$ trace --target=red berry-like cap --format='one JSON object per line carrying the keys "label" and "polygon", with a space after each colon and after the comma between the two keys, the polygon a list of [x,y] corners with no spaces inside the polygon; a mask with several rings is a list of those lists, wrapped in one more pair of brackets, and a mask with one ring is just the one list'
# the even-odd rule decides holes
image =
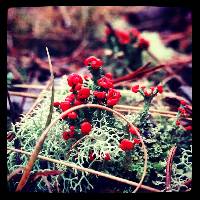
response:
{"label": "red berry-like cap", "polygon": [[118,38],[120,43],[123,44],[128,44],[130,41],[129,33],[124,31],[118,30],[115,31],[115,32]]}
{"label": "red berry-like cap", "polygon": [[65,101],[60,103],[60,107],[63,112],[67,110],[71,107],[71,105],[70,101]]}
{"label": "red berry-like cap", "polygon": [[186,103],[183,99],[182,101],[181,99],[180,104],[184,106],[185,104],[186,106]]}
{"label": "red berry-like cap", "polygon": [[76,119],[78,116],[76,112],[72,111],[73,112],[68,113],[68,118],[71,119]]}
{"label": "red berry-like cap", "polygon": [[85,99],[89,97],[90,95],[90,89],[88,88],[81,88],[78,92],[77,98],[80,99]]}
{"label": "red berry-like cap", "polygon": [[93,93],[95,97],[97,97],[99,99],[104,99],[106,96],[106,92],[102,91],[103,92],[95,91]]}
{"label": "red berry-like cap", "polygon": [[96,156],[95,157],[94,153],[90,153],[89,156],[89,160],[92,161],[94,160]]}
{"label": "red berry-like cap", "polygon": [[74,104],[74,106],[77,106],[82,104],[83,103],[79,100],[75,99]]}
{"label": "red berry-like cap", "polygon": [[135,93],[137,93],[139,90],[139,85],[136,85],[132,87],[132,91]]}
{"label": "red berry-like cap", "polygon": [[83,122],[81,125],[81,132],[84,134],[89,134],[90,130],[91,132],[92,127],[90,123],[88,122]]}
{"label": "red berry-like cap", "polygon": [[149,41],[141,37],[139,39],[138,46],[139,48],[144,49],[148,49],[149,45]]}
{"label": "red berry-like cap", "polygon": [[81,76],[77,74],[73,73],[69,75],[67,79],[68,83],[68,85],[72,87],[77,85],[78,84],[82,84],[83,82],[83,80]]}
{"label": "red berry-like cap", "polygon": [[111,79],[104,76],[104,77],[101,78],[97,81],[98,85],[102,87],[107,89],[112,88],[113,88],[113,81]]}
{"label": "red berry-like cap", "polygon": [[65,102],[66,101],[72,102],[75,98],[75,95],[73,94],[71,94],[65,98]]}
{"label": "red berry-like cap", "polygon": [[134,138],[133,140],[134,144],[140,144],[141,143],[140,139],[138,139]]}
{"label": "red berry-like cap", "polygon": [[181,114],[185,114],[186,112],[187,111],[183,108],[179,107],[178,110],[179,112],[180,110]]}
{"label": "red berry-like cap", "polygon": [[178,126],[180,125],[180,121],[178,119],[176,122],[177,127]]}
{"label": "red berry-like cap", "polygon": [[70,137],[70,132],[65,132],[67,131],[63,132],[62,136],[64,140],[68,140]]}
{"label": "red berry-like cap", "polygon": [[145,88],[144,91],[145,96],[147,97],[151,96],[152,92],[152,90],[149,90]]}
{"label": "red berry-like cap", "polygon": [[89,56],[91,57],[86,58],[84,62],[85,65],[87,66],[91,66],[92,68],[92,69],[96,70],[100,68],[103,64],[103,62],[99,59],[94,56]]}
{"label": "red berry-like cap", "polygon": [[116,105],[119,101],[121,96],[120,92],[119,92],[116,90],[111,88],[108,90],[107,99],[107,104],[108,106],[112,106]]}
{"label": "red berry-like cap", "polygon": [[139,37],[141,33],[140,32],[137,28],[131,28],[129,32],[135,37]]}
{"label": "red berry-like cap", "polygon": [[119,147],[124,151],[128,151],[133,149],[134,147],[134,143],[127,139],[123,139],[120,143]]}
{"label": "red berry-like cap", "polygon": [[105,76],[106,77],[110,79],[112,79],[112,74],[110,73],[106,73]]}
{"label": "red berry-like cap", "polygon": [[191,131],[192,130],[192,126],[187,126],[183,128],[187,131]]}
{"label": "red berry-like cap", "polygon": [[106,155],[105,156],[104,159],[108,161],[109,160],[111,160],[110,154],[108,152],[104,154]]}
{"label": "red berry-like cap", "polygon": [[163,92],[163,86],[162,85],[158,85],[157,88],[158,92],[161,93]]}
{"label": "red berry-like cap", "polygon": [[60,106],[60,102],[53,102],[53,106],[55,107],[59,107]]}
{"label": "red berry-like cap", "polygon": [[70,126],[70,130],[73,131],[75,130],[75,126]]}
{"label": "red berry-like cap", "polygon": [[134,130],[134,128],[130,127],[129,130],[130,133],[134,135],[137,135],[136,131],[135,130],[136,129],[139,133],[139,130],[136,126],[135,128]]}

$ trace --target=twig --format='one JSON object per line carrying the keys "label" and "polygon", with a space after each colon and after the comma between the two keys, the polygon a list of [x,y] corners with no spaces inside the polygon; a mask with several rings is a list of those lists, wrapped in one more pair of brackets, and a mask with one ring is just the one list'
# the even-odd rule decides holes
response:
{"label": "twig", "polygon": [[[138,183],[121,178],[111,175],[107,174],[102,172],[96,171],[92,169],[81,167],[75,164],[69,162],[58,160],[43,156],[39,155],[38,154],[38,158],[44,160],[55,163],[63,165],[69,167],[74,168],[78,170],[83,171],[100,176],[113,180],[117,181],[133,186],[138,186]],[[21,150],[8,147],[7,148],[7,149],[12,151],[20,153],[31,156],[31,153],[26,151]],[[141,185],[140,188],[143,189],[148,190],[152,192],[162,192],[159,190],[145,185]]]}
{"label": "twig", "polygon": [[175,146],[173,147],[172,147],[170,151],[167,159],[166,174],[166,191],[172,190],[171,189],[171,180],[172,164],[173,160],[176,150],[177,147]]}
{"label": "twig", "polygon": [[148,67],[151,63],[149,62],[143,66],[140,67],[136,70],[131,73],[130,73],[127,75],[114,79],[113,82],[114,84],[118,83],[122,81],[125,81],[133,79],[136,75],[144,69]]}
{"label": "twig", "polygon": [[33,89],[43,89],[46,87],[42,85],[25,84],[14,84],[13,87],[19,88],[30,89],[28,88]]}
{"label": "twig", "polygon": [[136,192],[140,187],[143,181],[146,174],[147,166],[147,152],[143,139],[138,131],[135,126],[120,113],[107,107],[96,104],[84,104],[86,105],[81,105],[73,107],[69,109],[61,114],[50,123],[50,124],[41,135],[37,142],[29,160],[25,168],[24,172],[20,181],[17,187],[16,191],[21,191],[24,186],[26,183],[30,175],[30,172],[33,166],[42,147],[44,142],[47,137],[47,135],[52,126],[54,126],[58,120],[65,116],[69,113],[76,110],[83,108],[97,108],[101,109],[106,110],[109,112],[113,112],[115,114],[120,117],[128,123],[130,127],[131,127],[135,130],[137,135],[141,142],[144,153],[144,164],[143,173],[140,181],[138,185],[134,191],[132,192]]}
{"label": "twig", "polygon": [[10,110],[11,116],[10,114],[12,122],[13,123],[15,123],[15,110],[11,101],[9,92],[8,91],[7,89],[7,96],[10,108]]}
{"label": "twig", "polygon": [[20,167],[16,169],[7,176],[7,181],[8,181],[14,176],[20,172],[23,171],[24,167]]}
{"label": "twig", "polygon": [[9,91],[9,93],[8,91],[9,95],[16,96],[27,97],[32,98],[36,98],[39,96],[37,95],[32,93],[24,92],[19,92]]}
{"label": "twig", "polygon": [[46,176],[42,176],[43,181],[44,181],[47,186],[49,193],[52,193],[51,185],[50,185],[49,181],[48,181]]}
{"label": "twig", "polygon": [[76,146],[83,140],[90,135],[86,135],[84,136],[78,140],[72,145],[70,149],[66,155],[66,160],[67,160],[71,152],[74,148]]}

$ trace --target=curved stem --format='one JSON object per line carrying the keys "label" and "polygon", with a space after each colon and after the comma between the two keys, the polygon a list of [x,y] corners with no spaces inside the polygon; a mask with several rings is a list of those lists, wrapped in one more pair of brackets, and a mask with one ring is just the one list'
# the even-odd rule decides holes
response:
{"label": "curved stem", "polygon": [[176,150],[177,147],[175,146],[171,148],[167,159],[166,174],[166,191],[169,191],[171,188],[171,177],[172,167],[172,163]]}
{"label": "curved stem", "polygon": [[146,174],[147,166],[147,151],[143,140],[140,134],[137,130],[135,126],[120,113],[107,107],[96,104],[86,104],[84,105],[80,105],[69,109],[61,114],[50,123],[50,124],[41,135],[37,142],[29,160],[25,168],[24,172],[20,181],[17,187],[16,191],[21,191],[25,185],[30,175],[31,170],[35,162],[44,142],[47,137],[48,133],[52,126],[54,126],[58,120],[65,116],[69,113],[76,110],[87,107],[88,108],[97,108],[101,109],[106,110],[115,114],[119,117],[120,117],[128,123],[130,127],[134,129],[137,135],[141,142],[144,153],[144,164],[143,173],[140,181],[138,185],[134,191],[132,192],[136,192],[140,187],[143,181]]}

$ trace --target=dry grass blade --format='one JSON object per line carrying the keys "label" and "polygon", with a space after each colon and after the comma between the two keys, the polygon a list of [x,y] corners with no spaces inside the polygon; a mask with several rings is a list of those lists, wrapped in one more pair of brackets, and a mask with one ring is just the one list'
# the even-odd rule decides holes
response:
{"label": "dry grass blade", "polygon": [[9,95],[13,96],[17,96],[26,97],[33,98],[34,99],[38,97],[38,95],[36,94],[25,92],[21,92],[9,91],[9,93],[8,91]]}

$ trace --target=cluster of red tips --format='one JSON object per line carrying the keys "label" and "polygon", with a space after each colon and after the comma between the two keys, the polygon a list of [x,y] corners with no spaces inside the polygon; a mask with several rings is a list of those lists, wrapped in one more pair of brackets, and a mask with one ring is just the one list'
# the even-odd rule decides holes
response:
{"label": "cluster of red tips", "polygon": [[[111,160],[111,157],[109,152],[106,152],[104,156],[102,155],[101,157],[105,159],[107,161]],[[90,152],[89,155],[89,160],[92,161],[96,158],[96,154],[95,156],[94,152]]]}
{"label": "cluster of red tips", "polygon": [[[185,108],[188,108],[188,105],[185,100],[180,100],[180,107],[178,109],[178,114],[179,112],[180,116],[185,116],[183,117],[187,116],[187,112]],[[189,126],[185,126],[185,128],[183,125],[183,127],[185,131],[192,131],[192,127],[190,124]],[[180,119],[177,119],[176,124],[178,126],[182,125],[181,124],[179,120]]]}
{"label": "cluster of red tips", "polygon": [[162,93],[163,91],[163,87],[162,85],[158,85],[155,89],[155,87],[150,87],[150,89],[147,89],[146,86],[141,86],[141,87],[138,85],[134,85],[132,88],[132,92],[136,93],[140,92],[138,91],[143,92],[143,95],[147,97],[149,97],[153,95],[156,95],[158,93]]}
{"label": "cluster of red tips", "polygon": [[97,83],[99,86],[105,89],[113,88],[113,80],[112,79],[105,76],[104,76],[98,80]]}
{"label": "cluster of red tips", "polygon": [[62,136],[64,140],[69,140],[67,139],[73,138],[73,137],[75,133],[75,127],[74,126],[70,126],[70,131],[67,131],[63,132]]}
{"label": "cluster of red tips", "polygon": [[91,57],[86,58],[84,62],[85,66],[91,66],[93,70],[98,70],[103,64],[102,60],[99,59],[94,56],[89,56]]}

